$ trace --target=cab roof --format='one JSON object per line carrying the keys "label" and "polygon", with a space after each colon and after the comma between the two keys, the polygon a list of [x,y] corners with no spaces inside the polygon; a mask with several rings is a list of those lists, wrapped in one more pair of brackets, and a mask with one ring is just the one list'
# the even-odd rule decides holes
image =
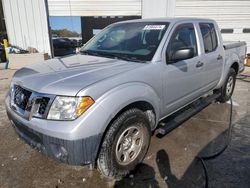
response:
{"label": "cab roof", "polygon": [[125,23],[142,22],[168,22],[173,23],[183,21],[188,21],[193,22],[197,21],[204,22],[214,22],[214,20],[205,18],[186,17],[167,17],[163,18],[150,18],[138,19],[123,21],[117,23]]}

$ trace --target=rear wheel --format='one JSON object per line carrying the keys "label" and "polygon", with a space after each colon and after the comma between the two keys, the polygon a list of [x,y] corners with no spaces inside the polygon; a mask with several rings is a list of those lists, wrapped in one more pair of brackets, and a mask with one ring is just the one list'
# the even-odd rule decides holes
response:
{"label": "rear wheel", "polygon": [[151,134],[149,121],[145,113],[138,109],[134,108],[126,111],[121,114],[111,125],[105,136],[99,156],[98,161],[97,159],[98,168],[104,176],[107,176],[116,178],[120,178],[128,174],[128,172],[134,169],[136,165],[142,161],[145,156],[148,149]]}
{"label": "rear wheel", "polygon": [[223,86],[220,90],[221,95],[220,96],[217,100],[223,103],[229,100],[231,97],[233,93],[235,85],[236,77],[236,73],[234,69],[232,68],[230,68],[226,81]]}

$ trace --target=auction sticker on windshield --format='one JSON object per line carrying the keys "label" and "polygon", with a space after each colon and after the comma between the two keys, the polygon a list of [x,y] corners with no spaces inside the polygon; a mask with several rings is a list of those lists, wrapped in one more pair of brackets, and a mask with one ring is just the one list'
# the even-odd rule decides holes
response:
{"label": "auction sticker on windshield", "polygon": [[147,25],[142,29],[145,30],[163,30],[165,27],[165,25]]}

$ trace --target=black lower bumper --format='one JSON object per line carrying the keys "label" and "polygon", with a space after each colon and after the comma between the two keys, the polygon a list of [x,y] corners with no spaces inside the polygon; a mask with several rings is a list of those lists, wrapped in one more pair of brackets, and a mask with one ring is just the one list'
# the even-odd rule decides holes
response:
{"label": "black lower bumper", "polygon": [[101,135],[97,135],[89,137],[84,139],[78,140],[65,140],[52,137],[45,135],[27,127],[16,119],[7,111],[8,116],[12,123],[12,124],[20,138],[24,139],[23,140],[34,148],[40,151],[48,156],[52,158],[68,164],[75,165],[80,165],[93,164],[95,161],[97,156],[98,150],[101,140]]}

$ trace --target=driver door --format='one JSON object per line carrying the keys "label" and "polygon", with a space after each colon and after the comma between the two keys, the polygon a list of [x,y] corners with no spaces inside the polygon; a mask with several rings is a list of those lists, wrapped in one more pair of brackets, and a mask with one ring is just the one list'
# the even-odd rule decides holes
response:
{"label": "driver door", "polygon": [[[174,28],[170,39],[166,48],[166,52],[164,78],[164,82],[165,110],[165,114],[169,114],[173,112],[186,105],[194,100],[198,97],[202,95],[202,77],[203,63],[199,54],[197,34],[194,24],[190,23],[184,23],[178,25]],[[185,51],[189,50],[191,54],[190,53],[188,58],[183,59],[186,54],[182,55]]]}

